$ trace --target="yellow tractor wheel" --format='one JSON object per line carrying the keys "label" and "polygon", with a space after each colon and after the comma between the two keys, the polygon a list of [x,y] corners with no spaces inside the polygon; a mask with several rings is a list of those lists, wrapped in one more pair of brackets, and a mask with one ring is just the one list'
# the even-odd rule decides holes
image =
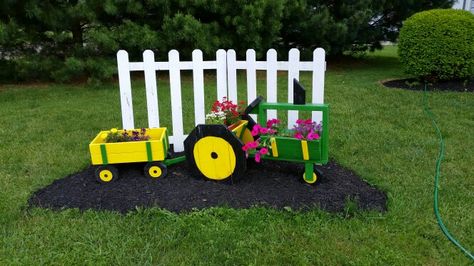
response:
{"label": "yellow tractor wheel", "polygon": [[243,142],[223,125],[198,125],[188,136],[184,143],[186,158],[190,165],[206,178],[212,180],[221,181],[230,180],[235,181],[242,176],[246,169],[246,159],[245,152],[242,150]]}
{"label": "yellow tractor wheel", "polygon": [[117,168],[113,166],[109,165],[104,165],[96,168],[95,175],[97,180],[101,183],[109,183],[115,181],[119,178],[119,174]]}

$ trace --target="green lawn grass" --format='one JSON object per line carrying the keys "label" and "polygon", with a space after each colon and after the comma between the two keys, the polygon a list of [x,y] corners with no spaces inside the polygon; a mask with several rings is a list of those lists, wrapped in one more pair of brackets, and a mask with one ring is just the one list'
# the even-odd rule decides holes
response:
{"label": "green lawn grass", "polygon": [[[363,177],[368,182],[385,191],[388,196],[388,213],[356,211],[355,215],[333,214],[318,210],[303,213],[262,208],[243,209],[215,208],[178,215],[161,209],[140,209],[125,216],[113,212],[65,210],[59,212],[41,209],[27,209],[27,200],[33,192],[65,176],[89,166],[88,143],[98,131],[121,125],[118,85],[114,83],[100,88],[74,85],[1,86],[0,94],[0,265],[75,264],[103,264],[232,265],[237,264],[266,265],[335,265],[465,265],[472,263],[447,240],[438,228],[432,209],[433,178],[439,143],[429,119],[422,111],[422,92],[383,88],[379,80],[404,77],[393,46],[354,62],[329,62],[326,77],[325,99],[331,106],[330,156]],[[446,154],[440,184],[440,210],[448,228],[466,248],[474,251],[474,140],[472,136],[474,125],[474,93],[429,92],[429,102],[441,128],[446,144]],[[141,81],[135,81],[134,85],[134,103],[137,126],[146,126],[145,92]],[[160,102],[169,100],[168,82],[160,80]],[[192,103],[191,80],[183,80],[183,96]],[[184,112],[186,121],[193,121],[192,104],[184,104]],[[170,122],[166,108],[159,108],[163,125]],[[207,77],[206,90],[215,91],[213,77]],[[301,82],[309,87],[310,76],[302,73]],[[265,84],[263,76],[259,81],[259,90],[264,90]],[[287,85],[284,75],[279,82],[282,89]],[[243,91],[246,83],[242,79],[238,87]],[[192,129],[192,123],[187,123],[186,130]],[[287,98],[282,90],[279,97]],[[207,104],[215,96],[210,95]]]}

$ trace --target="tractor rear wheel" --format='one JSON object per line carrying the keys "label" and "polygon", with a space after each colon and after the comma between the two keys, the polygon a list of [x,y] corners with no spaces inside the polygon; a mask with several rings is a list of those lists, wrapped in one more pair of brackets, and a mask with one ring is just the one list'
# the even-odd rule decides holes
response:
{"label": "tractor rear wheel", "polygon": [[219,181],[225,181],[229,180],[236,181],[242,176],[246,169],[246,159],[245,152],[242,150],[243,142],[223,125],[198,125],[189,135],[184,142],[185,153],[188,163],[202,175],[208,179]]}

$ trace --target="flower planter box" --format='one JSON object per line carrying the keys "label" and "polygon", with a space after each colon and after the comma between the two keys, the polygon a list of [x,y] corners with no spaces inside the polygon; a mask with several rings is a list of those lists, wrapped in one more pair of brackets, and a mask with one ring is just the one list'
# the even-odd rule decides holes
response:
{"label": "flower planter box", "polygon": [[[151,138],[146,141],[134,141],[124,142],[106,143],[105,140],[109,131],[101,131],[93,140],[89,145],[92,163],[94,165],[101,165],[127,163],[162,161],[166,159],[169,146],[169,142],[167,132],[167,128],[153,128],[149,129],[146,129],[147,135]],[[118,130],[119,134],[123,132],[123,130]]]}
{"label": "flower planter box", "polygon": [[[322,144],[320,139],[316,140],[306,141],[308,140],[299,140],[294,138],[286,137],[281,137],[278,136],[270,138],[271,148],[270,152],[266,155],[265,159],[275,159],[288,161],[303,162],[321,163],[323,158],[322,157]],[[262,141],[269,138],[266,136],[262,136]]]}

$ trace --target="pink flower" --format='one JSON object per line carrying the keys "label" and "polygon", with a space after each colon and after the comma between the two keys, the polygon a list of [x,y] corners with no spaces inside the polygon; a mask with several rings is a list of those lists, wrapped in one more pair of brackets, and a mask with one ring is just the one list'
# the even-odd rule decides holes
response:
{"label": "pink flower", "polygon": [[298,132],[293,136],[296,138],[300,140],[303,139],[303,135],[299,132]]}
{"label": "pink flower", "polygon": [[242,149],[243,151],[247,151],[248,149],[248,148],[247,144],[243,146]]}
{"label": "pink flower", "polygon": [[260,153],[263,155],[267,154],[268,153],[268,149],[264,147],[260,149]]}
{"label": "pink flower", "polygon": [[310,125],[314,122],[310,119],[308,119],[303,122],[307,125]]}
{"label": "pink flower", "polygon": [[257,148],[259,144],[258,141],[253,141],[255,142],[249,142],[248,145],[249,143],[249,148],[252,149],[253,149]]}
{"label": "pink flower", "polygon": [[296,122],[298,124],[303,124],[304,122],[305,121],[301,119],[297,119]]}
{"label": "pink flower", "polygon": [[319,139],[320,137],[318,133],[314,133],[312,130],[308,135],[307,138],[308,140],[312,140]]}
{"label": "pink flower", "polygon": [[261,127],[259,124],[256,124],[253,128],[251,132],[252,136],[257,136],[259,133],[259,131]]}
{"label": "pink flower", "polygon": [[276,119],[270,119],[272,120],[268,120],[266,124],[268,128],[269,128],[276,124],[280,123],[280,120]]}
{"label": "pink flower", "polygon": [[261,157],[260,153],[257,152],[255,155],[255,161],[258,163],[260,163]]}
{"label": "pink flower", "polygon": [[260,133],[263,134],[267,134],[268,133],[268,129],[266,128],[261,127],[260,129]]}

